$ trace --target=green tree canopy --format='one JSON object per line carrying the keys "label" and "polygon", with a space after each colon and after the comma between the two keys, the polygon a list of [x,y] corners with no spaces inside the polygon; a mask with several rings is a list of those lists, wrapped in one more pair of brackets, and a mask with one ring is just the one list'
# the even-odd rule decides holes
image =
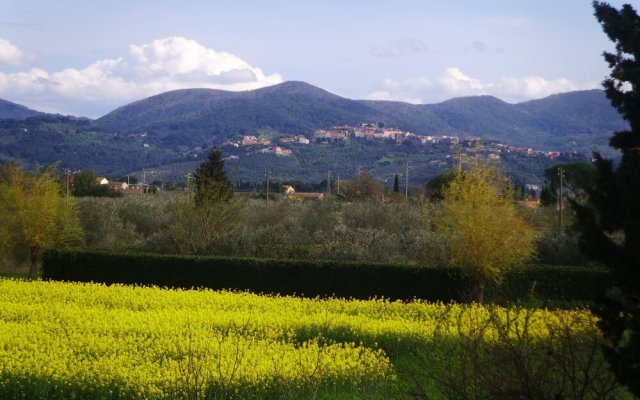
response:
{"label": "green tree canopy", "polygon": [[102,185],[97,182],[97,176],[95,172],[91,170],[83,170],[73,175],[72,184],[72,192],[74,196],[79,197],[89,196],[94,197],[116,197],[121,195],[121,194],[113,190],[107,185]]}
{"label": "green tree canopy", "polygon": [[563,176],[563,190],[564,194],[573,199],[583,200],[587,189],[591,188],[596,182],[597,174],[596,167],[592,164],[581,162],[559,164],[544,170],[545,186],[541,195],[541,200],[544,205],[555,205],[557,201],[557,197],[560,187],[560,170],[562,170]]}
{"label": "green tree canopy", "polygon": [[80,241],[82,237],[82,232],[78,218],[74,199],[61,197],[61,185],[55,180],[53,167],[31,173],[25,173],[17,164],[5,163],[0,166],[0,231],[1,247],[15,251],[28,250],[30,261],[29,278],[34,278],[37,274],[42,250],[55,245],[64,245]]}
{"label": "green tree canopy", "polygon": [[175,252],[179,254],[206,255],[213,255],[213,248],[216,241],[242,220],[241,212],[245,203],[243,199],[234,198],[224,201],[205,201],[198,206],[193,199],[183,198],[176,198],[173,203],[171,209],[172,222],[164,234]]}
{"label": "green tree canopy", "polygon": [[240,211],[244,203],[241,199],[237,199],[233,197],[232,185],[226,176],[222,154],[216,147],[209,154],[207,159],[197,167],[194,179],[195,196],[193,198],[175,199],[172,209],[173,222],[166,233],[167,238],[178,253],[199,255],[210,254],[216,240],[225,233],[240,220]]}
{"label": "green tree canopy", "polygon": [[614,287],[604,296],[594,310],[600,318],[599,324],[605,339],[605,355],[619,381],[627,386],[636,396],[640,396],[640,209],[638,203],[640,196],[640,17],[632,6],[627,4],[618,9],[603,2],[594,1],[593,5],[596,17],[602,26],[605,33],[615,45],[615,53],[605,52],[604,57],[611,70],[610,75],[603,83],[607,97],[629,124],[630,130],[615,133],[609,144],[622,152],[622,157],[619,166],[614,169],[613,163],[596,155],[598,175],[595,185],[588,191],[589,203],[585,205],[575,205],[583,250],[591,257],[604,263],[610,268],[613,274]]}
{"label": "green tree canopy", "polygon": [[443,192],[446,187],[452,182],[456,175],[456,172],[449,171],[438,175],[434,177],[426,184],[425,188],[425,192],[428,198],[432,200],[442,200],[444,196]]}
{"label": "green tree canopy", "polygon": [[232,186],[225,173],[225,166],[221,151],[216,148],[210,151],[206,161],[200,164],[197,168],[194,176],[195,196],[195,203],[199,206],[207,202],[217,202],[230,200],[233,196]]}
{"label": "green tree canopy", "polygon": [[509,182],[502,173],[485,165],[478,165],[469,170],[457,173],[443,191],[442,209],[434,218],[436,229],[446,238],[452,265],[459,267],[474,283],[477,301],[482,303],[486,281],[490,280],[499,282],[507,269],[527,260],[534,253],[534,231],[518,213],[512,199]]}
{"label": "green tree canopy", "polygon": [[384,195],[384,188],[383,184],[375,179],[371,174],[365,173],[358,173],[354,179],[341,182],[340,192],[343,199],[349,201],[360,201],[380,199],[381,196]]}

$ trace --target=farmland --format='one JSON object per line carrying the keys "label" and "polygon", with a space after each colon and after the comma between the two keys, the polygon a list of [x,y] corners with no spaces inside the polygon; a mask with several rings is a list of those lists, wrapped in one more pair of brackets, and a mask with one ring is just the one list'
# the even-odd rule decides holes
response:
{"label": "farmland", "polygon": [[419,301],[405,303],[382,300],[309,299],[209,290],[170,290],[154,287],[136,287],[1,279],[0,292],[0,398],[50,399],[87,398],[115,399],[238,398],[413,398],[451,398],[454,391],[475,391],[478,398],[495,398],[499,390],[538,390],[542,396],[554,392],[575,398],[600,398],[620,393],[599,354],[597,343],[599,339],[594,317],[587,311],[428,303]]}

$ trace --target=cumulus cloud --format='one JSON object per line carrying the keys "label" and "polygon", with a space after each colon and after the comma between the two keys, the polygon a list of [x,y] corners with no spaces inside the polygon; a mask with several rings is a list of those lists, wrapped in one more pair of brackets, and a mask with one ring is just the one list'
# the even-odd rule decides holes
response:
{"label": "cumulus cloud", "polygon": [[481,95],[492,95],[506,101],[516,102],[545,97],[553,94],[571,91],[598,88],[599,82],[575,83],[565,78],[551,79],[535,76],[529,76],[517,78],[505,77],[493,82],[486,82],[463,73],[459,68],[453,67],[446,69],[438,78],[418,77],[399,80],[385,79],[373,92],[366,96],[367,99],[376,100],[403,101],[418,104],[430,103],[442,101],[455,97]]}
{"label": "cumulus cloud", "polygon": [[464,95],[470,93],[485,94],[485,90],[488,86],[479,80],[466,75],[459,69],[454,67],[452,68],[447,68],[438,81],[441,87],[445,92],[457,95]]}
{"label": "cumulus cloud", "polygon": [[366,99],[373,100],[399,101],[416,104],[424,103],[419,94],[431,90],[434,86],[434,82],[425,77],[418,77],[401,80],[385,79],[380,86],[380,88],[366,96]]}
{"label": "cumulus cloud", "polygon": [[0,38],[0,66],[4,65],[17,66],[28,64],[34,61],[34,57],[26,53],[21,50],[8,40]]}
{"label": "cumulus cloud", "polygon": [[[251,65],[237,56],[205,47],[195,41],[180,37],[169,37],[141,45],[131,45],[126,54],[118,58],[99,60],[82,69],[71,68],[51,73],[37,67],[25,72],[11,73],[0,73],[0,96],[45,111],[79,114],[96,117],[126,103],[170,90],[189,88],[210,88],[236,91],[249,90],[276,84],[284,81],[279,74],[266,74],[259,68]],[[59,105],[66,104],[66,108]]]}

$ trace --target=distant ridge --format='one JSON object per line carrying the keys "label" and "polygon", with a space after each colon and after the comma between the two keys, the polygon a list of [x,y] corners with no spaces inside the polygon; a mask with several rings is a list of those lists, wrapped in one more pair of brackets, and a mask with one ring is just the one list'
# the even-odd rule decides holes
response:
{"label": "distant ridge", "polygon": [[0,99],[0,119],[14,119],[19,120],[45,114],[40,112],[33,110],[21,105],[5,100]]}
{"label": "distant ridge", "polygon": [[[205,89],[190,89],[167,92],[123,106],[97,120],[40,113],[9,102],[0,102],[9,111],[0,121],[0,160],[15,160],[33,169],[43,164],[60,162],[61,167],[73,170],[91,168],[102,174],[120,176],[137,171],[158,169],[169,175],[161,179],[180,180],[200,161],[208,149],[218,145],[228,158],[230,171],[238,179],[247,182],[260,182],[264,168],[271,168],[278,179],[301,179],[315,181],[325,179],[327,171],[346,177],[362,169],[383,180],[405,169],[407,160],[411,162],[416,183],[449,169],[456,150],[449,144],[422,144],[415,140],[406,141],[351,139],[334,143],[313,143],[313,133],[337,125],[356,125],[363,122],[374,122],[417,134],[439,136],[479,137],[487,145],[483,150],[499,149],[493,153],[520,182],[541,182],[544,169],[556,163],[586,160],[594,149],[611,158],[618,154],[608,145],[610,134],[628,127],[600,90],[581,91],[554,95],[543,99],[511,104],[491,96],[460,97],[436,104],[420,105],[389,101],[350,100],[303,82],[286,82],[281,84],[256,90],[239,92]],[[241,145],[248,136],[259,136],[264,145]],[[310,144],[291,142],[292,135],[302,135],[311,140]],[[554,156],[544,156],[538,150],[553,152]]]}
{"label": "distant ridge", "polygon": [[209,129],[214,133],[226,136],[237,133],[241,130],[252,131],[262,129],[273,129],[292,133],[296,131],[312,131],[326,125],[339,124],[378,117],[378,113],[364,104],[337,96],[314,86],[301,82],[286,82],[281,84],[251,91],[233,92],[211,89],[186,89],[167,92],[123,106],[100,118],[96,122],[100,127],[116,130],[133,130],[163,128],[162,124],[182,124],[187,127]]}
{"label": "distant ridge", "polygon": [[521,146],[528,146],[551,150],[576,150],[588,153],[606,145],[612,132],[626,128],[626,124],[610,104],[601,90],[590,90],[565,93],[516,104],[510,104],[491,96],[460,97],[436,104],[420,105],[388,101],[354,100],[344,98],[303,82],[286,82],[281,84],[250,91],[236,92],[208,89],[190,89],[167,92],[123,106],[96,120],[97,127],[109,131],[148,132],[150,136],[165,143],[190,145],[220,143],[236,135],[255,133],[261,131],[273,131],[285,134],[309,134],[317,130],[335,125],[379,122],[418,134],[475,136]]}

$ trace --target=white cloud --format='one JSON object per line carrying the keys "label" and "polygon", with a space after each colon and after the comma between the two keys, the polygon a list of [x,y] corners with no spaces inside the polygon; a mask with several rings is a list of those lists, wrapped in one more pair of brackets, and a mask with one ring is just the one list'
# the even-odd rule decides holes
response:
{"label": "white cloud", "polygon": [[82,69],[71,68],[55,72],[49,72],[35,68],[25,72],[11,73],[0,73],[0,96],[45,111],[77,114],[96,117],[126,103],[170,90],[189,88],[210,88],[237,91],[254,89],[279,83],[284,81],[279,74],[266,75],[263,71],[232,54],[207,48],[194,41],[179,37],[170,37],[142,45],[131,45],[127,54],[119,58],[99,60]]}
{"label": "white cloud", "polygon": [[0,66],[4,65],[17,66],[28,64],[34,61],[34,58],[21,50],[8,40],[0,38]]}
{"label": "white cloud", "polygon": [[599,83],[595,82],[584,84],[577,84],[564,78],[549,80],[535,76],[530,76],[518,79],[510,78],[502,78],[499,85],[501,90],[505,95],[527,99],[544,97],[552,94],[585,89],[591,89],[600,87]]}
{"label": "white cloud", "polygon": [[427,77],[417,77],[400,80],[386,79],[377,87],[375,91],[366,96],[366,99],[402,101],[418,104],[430,103],[443,101],[454,97],[482,95],[491,95],[510,102],[517,102],[540,98],[559,93],[578,90],[592,89],[600,87],[599,82],[575,83],[565,78],[551,79],[535,76],[528,76],[519,78],[505,77],[493,82],[486,82],[467,75],[458,68],[452,67],[447,69],[436,79],[431,79]]}
{"label": "white cloud", "polygon": [[403,80],[395,80],[388,78],[383,81],[379,89],[367,95],[365,98],[371,100],[399,101],[416,104],[424,103],[419,94],[431,90],[435,84],[432,81],[424,77],[419,77],[417,78],[411,78]]}
{"label": "white cloud", "polygon": [[443,75],[439,79],[440,86],[448,93],[456,95],[465,95],[470,93],[477,94],[485,94],[486,84],[482,83],[480,80],[472,78],[466,75],[458,68],[452,67],[445,70]]}

